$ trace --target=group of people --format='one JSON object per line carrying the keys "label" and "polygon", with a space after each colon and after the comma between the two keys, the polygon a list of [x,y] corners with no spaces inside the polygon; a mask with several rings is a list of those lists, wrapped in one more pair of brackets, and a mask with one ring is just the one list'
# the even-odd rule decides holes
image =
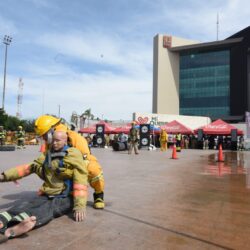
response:
{"label": "group of people", "polygon": [[[18,126],[17,131],[15,133],[15,137],[17,145],[17,149],[25,148],[25,131],[24,131],[22,126]],[[5,145],[6,141],[7,133],[3,126],[0,126],[0,146],[1,146]]]}
{"label": "group of people", "polygon": [[[160,135],[159,137],[160,147],[161,151],[166,151],[168,146],[169,136],[166,131],[165,129],[161,129]],[[181,134],[182,133],[177,133],[175,136],[174,134],[174,138],[176,146],[176,149],[179,153],[181,150],[182,146],[182,142],[183,138]]]}
{"label": "group of people", "polygon": [[[0,174],[0,182],[4,182],[15,181],[30,175],[35,174],[44,181],[38,192],[39,195],[28,202],[24,202],[13,207],[4,212],[0,212],[0,243],[4,242],[10,239],[26,233],[35,228],[43,226],[53,219],[72,211],[75,221],[80,222],[84,220],[86,216],[86,209],[88,190],[88,185],[94,189],[93,197],[94,199],[93,206],[96,210],[105,208],[104,197],[104,178],[102,168],[95,156],[91,154],[89,147],[89,142],[83,137],[63,124],[61,119],[47,115],[42,115],[35,122],[35,132],[45,141],[45,151],[36,159],[32,163],[20,165],[5,171]],[[137,124],[133,121],[126,140],[129,146],[127,154],[132,154],[133,150],[135,154],[139,154],[138,148],[139,138],[139,132],[135,125]],[[166,151],[169,137],[166,130],[162,129],[159,137],[160,147],[161,151]],[[16,133],[18,147],[24,147],[24,141],[25,133],[20,125]],[[184,140],[187,138],[179,133],[175,135],[176,149],[180,151]],[[0,125],[0,144],[4,145],[6,134],[4,128]],[[209,148],[209,137],[204,137],[204,147]],[[240,137],[240,148],[243,149],[244,138]],[[121,135],[120,140],[125,140]]]}
{"label": "group of people", "polygon": [[0,174],[0,182],[15,181],[29,175],[34,173],[44,181],[39,191],[39,196],[28,202],[24,202],[11,208],[8,210],[0,213],[0,242],[4,242],[10,239],[24,234],[33,229],[44,225],[53,219],[69,212],[73,211],[75,221],[79,222],[83,221],[86,215],[86,208],[88,189],[89,184],[94,190],[94,200],[93,207],[97,209],[102,209],[105,207],[104,198],[104,180],[102,168],[96,158],[90,152],[87,142],[84,138],[61,123],[61,120],[52,116],[44,115],[35,120],[35,129],[37,134],[42,137],[46,145],[46,151],[42,154],[30,164],[21,165],[7,170]]}
{"label": "group of people", "polygon": [[219,145],[221,145],[223,149],[230,149],[237,150],[241,151],[245,149],[245,144],[244,137],[243,135],[239,136],[238,135],[237,141],[233,141],[232,143],[232,139],[231,136],[227,136],[219,135],[220,136],[212,135],[203,135],[202,141],[201,141],[203,149],[218,149],[219,147]]}
{"label": "group of people", "polygon": [[[128,141],[128,135],[127,135],[124,133],[120,133],[118,134],[105,134],[104,137],[104,142],[102,146],[107,147],[112,147],[114,143],[119,142],[123,142],[127,143]],[[86,136],[86,140],[88,141],[90,147],[98,147],[97,138],[98,137],[94,134],[93,136],[90,135]]]}
{"label": "group of people", "polygon": [[[104,147],[108,147],[111,146],[111,147],[116,143],[118,142],[123,143],[125,144],[125,148],[128,149],[128,153],[131,154],[133,149],[135,153],[135,154],[139,154],[138,146],[139,142],[139,133],[138,129],[136,129],[135,125],[137,124],[134,122],[131,123],[131,128],[128,134],[128,135],[124,133],[114,134],[105,134],[104,137]],[[86,138],[87,141],[90,147],[97,147],[97,139],[96,135],[93,135],[92,138],[89,134]]]}
{"label": "group of people", "polygon": [[[182,135],[180,132],[175,134],[168,134],[164,128],[160,130],[160,134],[150,134],[150,146],[154,146],[154,148],[159,147],[161,151],[166,151],[169,145],[176,145],[176,151],[180,152],[182,148],[188,149],[191,148],[195,149],[196,148],[211,149],[218,148],[218,144],[222,144],[225,149],[231,149],[231,142],[230,137],[224,136],[204,135],[201,142],[198,139],[198,135]],[[104,146],[107,147],[114,145],[114,143],[121,142],[126,145],[125,149],[128,150],[128,153],[131,154],[134,148],[135,154],[139,154],[139,150],[138,152],[140,138],[138,129],[135,127],[136,123],[132,121],[132,126],[128,134],[128,135],[123,133],[117,134],[105,134],[104,140],[105,142]],[[244,150],[244,137],[240,136],[238,139],[237,150]],[[93,140],[89,139],[90,143],[90,146],[95,146],[95,136],[93,136]]]}

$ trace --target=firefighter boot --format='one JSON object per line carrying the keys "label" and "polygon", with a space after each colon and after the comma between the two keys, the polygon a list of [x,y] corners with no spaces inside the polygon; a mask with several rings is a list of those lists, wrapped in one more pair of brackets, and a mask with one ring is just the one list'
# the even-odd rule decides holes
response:
{"label": "firefighter boot", "polygon": [[104,198],[104,194],[103,192],[101,193],[95,193],[93,194],[94,198],[94,203],[93,207],[96,209],[103,209],[105,207]]}

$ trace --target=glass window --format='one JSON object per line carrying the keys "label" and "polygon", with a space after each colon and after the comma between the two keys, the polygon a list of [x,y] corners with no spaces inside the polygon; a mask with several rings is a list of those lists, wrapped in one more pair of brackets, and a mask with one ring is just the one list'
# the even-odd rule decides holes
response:
{"label": "glass window", "polygon": [[230,115],[230,90],[229,86],[230,82],[230,50],[221,50],[223,51],[201,52],[196,52],[180,53],[180,87],[179,91],[180,103],[180,115],[202,115],[206,116],[225,115]]}

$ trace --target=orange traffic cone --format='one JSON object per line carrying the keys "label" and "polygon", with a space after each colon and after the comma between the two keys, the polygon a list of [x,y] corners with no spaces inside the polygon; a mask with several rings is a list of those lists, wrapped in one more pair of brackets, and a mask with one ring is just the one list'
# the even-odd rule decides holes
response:
{"label": "orange traffic cone", "polygon": [[43,145],[42,143],[39,151],[43,153],[46,151],[46,146],[44,142]]}
{"label": "orange traffic cone", "polygon": [[176,146],[174,143],[172,154],[172,159],[178,159],[176,151]]}
{"label": "orange traffic cone", "polygon": [[224,161],[223,157],[222,146],[220,143],[219,147],[218,158],[218,162],[223,162]]}

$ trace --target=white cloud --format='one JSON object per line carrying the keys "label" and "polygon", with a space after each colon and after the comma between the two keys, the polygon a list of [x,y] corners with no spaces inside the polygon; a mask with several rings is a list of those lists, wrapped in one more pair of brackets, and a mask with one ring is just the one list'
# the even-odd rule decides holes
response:
{"label": "white cloud", "polygon": [[[132,112],[139,110],[150,112],[151,108],[152,68],[152,47],[148,48],[144,45],[140,46],[134,42],[129,43],[117,37],[113,38],[99,34],[90,33],[84,35],[75,33],[74,35],[60,34],[47,34],[37,39],[37,43],[41,46],[49,48],[52,54],[55,54],[54,63],[41,65],[28,63],[22,66],[30,76],[23,79],[25,83],[24,88],[23,113],[26,117],[34,116],[35,113],[42,112],[43,106],[45,113],[58,113],[58,106],[60,103],[62,114],[68,118],[73,110],[79,113],[83,112],[86,108],[91,108],[93,113],[100,117],[103,113],[104,117],[116,119],[120,118],[127,119],[132,118]],[[86,63],[91,62],[102,66],[92,74],[84,71],[80,72],[73,71],[68,65],[62,63],[58,63],[63,56],[74,58]],[[106,65],[118,69],[118,72],[101,68]],[[30,100],[25,98],[25,95],[35,97]],[[43,104],[43,91],[44,93],[44,106]],[[12,105],[13,110],[16,105]],[[103,55],[102,59],[99,55]]]}
{"label": "white cloud", "polygon": [[[249,26],[249,12],[250,2],[246,0],[230,0],[226,1],[222,0],[212,0],[208,2],[193,0],[182,2],[184,1],[174,1],[156,0],[150,4],[152,4],[152,16],[148,15],[147,19],[144,15],[137,16],[136,29],[138,25],[150,27],[150,30],[156,30],[155,34],[158,33],[166,33],[175,36],[186,38],[193,40],[199,40],[202,42],[212,41],[216,40],[217,26],[216,24],[217,20],[217,13],[219,13],[219,38],[224,39],[238,31],[248,26]],[[133,24],[130,25],[133,29]]]}
{"label": "white cloud", "polygon": [[142,64],[146,66],[151,65],[152,51],[152,47],[148,47],[143,43],[139,44],[134,41],[131,42],[127,40],[116,35],[90,31],[85,31],[84,33],[78,32],[74,32],[63,34],[45,34],[40,37],[36,40],[37,44],[41,45],[54,50],[56,54],[66,55],[72,57],[91,62],[104,65],[106,64],[114,67],[132,71],[141,69]]}
{"label": "white cloud", "polygon": [[[211,0],[205,3],[201,1],[190,1],[141,0],[135,3],[139,10],[133,9],[135,1],[123,1],[124,9],[120,10],[119,15],[107,14],[103,10],[100,14],[103,21],[88,19],[96,15],[78,16],[70,15],[68,20],[67,13],[79,13],[72,9],[66,11],[62,6],[74,6],[65,1],[59,6],[58,2],[29,0],[30,8],[29,13],[34,12],[34,16],[29,17],[30,20],[36,20],[32,26],[23,23],[19,17],[11,16],[8,20],[0,15],[0,31],[4,34],[22,34],[23,37],[14,37],[14,41],[18,40],[11,48],[15,69],[11,69],[11,65],[9,62],[6,90],[6,108],[9,113],[15,114],[17,107],[16,100],[19,76],[23,77],[24,85],[22,111],[24,118],[35,117],[44,112],[57,114],[59,103],[61,107],[61,113],[67,120],[73,111],[80,113],[90,107],[95,115],[113,119],[130,119],[133,111],[146,112],[151,112],[152,90],[153,36],[158,33],[165,33],[193,40],[212,41],[216,39],[216,16],[219,12],[220,20],[220,29],[219,38],[223,39],[248,26],[248,12],[250,4],[247,0]],[[85,13],[99,12],[94,4],[85,4],[84,5]],[[51,27],[35,18],[35,15],[44,16],[43,22],[51,20]],[[106,21],[111,19],[114,25],[107,25]],[[122,25],[118,25],[120,20],[118,15],[122,16]],[[76,6],[82,6],[80,0]],[[118,9],[119,1],[115,5]],[[25,56],[21,53],[25,49]]]}
{"label": "white cloud", "polygon": [[[46,70],[42,65],[40,70],[35,66],[33,71],[30,67],[31,72],[44,73],[46,74],[42,77],[23,78],[24,85],[23,96],[22,113],[24,117],[36,117],[43,112],[48,113],[58,114],[58,105],[61,105],[61,114],[68,120],[73,110],[80,114],[87,108],[91,108],[93,113],[97,116],[101,117],[102,113],[106,118],[113,119],[132,119],[132,113],[140,107],[144,106],[143,111],[149,112],[151,108],[151,77],[145,76],[115,75],[111,72],[100,72],[97,74],[78,74],[62,66],[49,66]],[[8,76],[6,91],[6,99],[10,99],[17,96],[18,84],[18,78],[13,76]],[[17,109],[16,98],[6,105],[8,112],[15,114]],[[58,73],[53,75],[54,71]]]}
{"label": "white cloud", "polygon": [[17,34],[18,32],[18,30],[14,22],[10,19],[5,18],[2,16],[0,16],[0,33],[2,36],[3,37],[5,35],[9,35],[13,37],[13,35]]}

